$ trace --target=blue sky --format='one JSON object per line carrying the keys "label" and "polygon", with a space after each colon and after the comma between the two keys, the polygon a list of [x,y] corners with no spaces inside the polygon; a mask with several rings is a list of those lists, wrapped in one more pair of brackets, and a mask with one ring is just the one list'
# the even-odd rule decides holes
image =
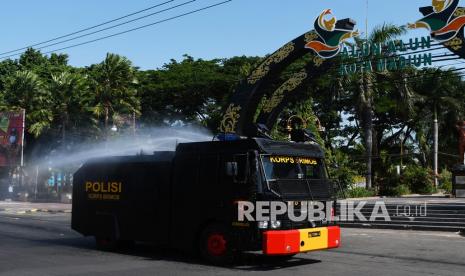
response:
{"label": "blue sky", "polygon": [[[264,55],[272,52],[290,40],[311,29],[315,17],[325,8],[331,8],[338,19],[350,17],[356,20],[359,30],[365,32],[366,0],[234,0],[227,4],[202,12],[120,36],[62,51],[70,56],[70,63],[75,66],[84,66],[102,61],[108,51],[126,56],[142,69],[154,69],[160,67],[172,58],[181,59],[183,54],[188,54],[198,58],[208,59],[241,55]],[[46,40],[106,21],[163,2],[167,0],[81,0],[77,1],[49,0],[17,0],[2,2],[0,53]],[[418,11],[418,7],[430,5],[431,0],[391,0],[387,1],[369,0],[368,13],[368,28],[387,22],[401,25],[418,19],[422,16]],[[172,11],[164,13],[115,29],[71,42],[45,49],[43,51],[51,50],[153,22],[198,8],[222,1],[222,0],[198,0],[193,3]],[[411,31],[409,35],[427,35],[427,31]],[[188,0],[177,0],[163,7],[182,3]]]}

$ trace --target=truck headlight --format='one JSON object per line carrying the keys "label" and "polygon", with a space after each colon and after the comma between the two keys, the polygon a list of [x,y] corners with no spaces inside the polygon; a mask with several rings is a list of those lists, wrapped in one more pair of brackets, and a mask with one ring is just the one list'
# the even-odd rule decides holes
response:
{"label": "truck headlight", "polygon": [[268,221],[259,221],[258,224],[258,228],[261,229],[267,229],[268,227]]}
{"label": "truck headlight", "polygon": [[281,227],[281,223],[278,219],[277,221],[271,221],[270,225],[272,229],[277,229]]}

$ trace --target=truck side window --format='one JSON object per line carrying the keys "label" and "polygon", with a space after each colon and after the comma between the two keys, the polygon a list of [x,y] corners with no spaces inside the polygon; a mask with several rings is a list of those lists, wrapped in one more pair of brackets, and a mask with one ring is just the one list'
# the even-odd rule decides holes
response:
{"label": "truck side window", "polygon": [[245,154],[242,154],[238,155],[234,155],[234,161],[237,162],[238,173],[236,177],[234,179],[235,182],[240,183],[244,183],[247,181],[248,167],[247,168],[248,160],[248,156]]}

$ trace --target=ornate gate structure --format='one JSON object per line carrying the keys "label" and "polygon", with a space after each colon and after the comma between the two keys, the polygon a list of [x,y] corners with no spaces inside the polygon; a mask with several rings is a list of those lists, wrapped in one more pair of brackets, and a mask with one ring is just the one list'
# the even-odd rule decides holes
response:
{"label": "ornate gate structure", "polygon": [[[286,44],[268,57],[244,80],[238,86],[232,96],[223,116],[219,130],[224,133],[233,133],[243,136],[257,136],[257,123],[263,124],[270,128],[274,125],[276,119],[289,100],[288,95],[307,81],[328,71],[332,67],[329,58],[336,56],[340,52],[342,42],[359,34],[353,31],[356,22],[350,19],[345,19],[337,21],[335,16],[328,20],[324,19],[331,14],[331,10],[324,10],[315,21],[315,29],[300,36]],[[293,75],[276,90],[272,94],[270,98],[265,100],[263,111],[255,123],[254,118],[258,106],[265,94],[265,89],[268,82],[277,76],[289,65],[306,54],[310,54],[312,62],[307,65],[305,69]]]}
{"label": "ornate gate structure", "polygon": [[[297,90],[304,84],[326,73],[337,65],[333,58],[338,55],[342,48],[342,44],[349,38],[358,36],[358,32],[354,31],[355,21],[350,19],[336,20],[329,9],[323,11],[316,19],[314,23],[314,30],[308,32],[287,43],[268,57],[245,79],[237,87],[224,111],[223,117],[220,124],[219,131],[223,133],[232,133],[242,136],[254,137],[258,135],[257,125],[262,125],[269,129],[272,129],[282,111],[291,99],[298,99],[292,92]],[[465,15],[465,8],[459,7],[459,0],[432,0],[432,5],[418,9],[425,16],[416,22],[407,26],[412,29],[423,28],[429,30],[431,37],[460,58],[465,59],[464,37]],[[304,69],[292,76],[267,97],[265,96],[268,83],[275,79],[292,63],[305,55],[309,55],[311,60]],[[254,119],[260,102],[262,107],[256,120]]]}

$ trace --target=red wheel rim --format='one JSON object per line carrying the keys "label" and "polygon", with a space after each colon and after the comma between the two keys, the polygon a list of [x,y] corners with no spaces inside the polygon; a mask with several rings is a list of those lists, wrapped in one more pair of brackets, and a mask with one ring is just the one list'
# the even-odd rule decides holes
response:
{"label": "red wheel rim", "polygon": [[207,249],[209,254],[215,256],[219,256],[223,254],[226,250],[226,240],[225,240],[223,235],[219,234],[213,234],[208,237],[207,242]]}

